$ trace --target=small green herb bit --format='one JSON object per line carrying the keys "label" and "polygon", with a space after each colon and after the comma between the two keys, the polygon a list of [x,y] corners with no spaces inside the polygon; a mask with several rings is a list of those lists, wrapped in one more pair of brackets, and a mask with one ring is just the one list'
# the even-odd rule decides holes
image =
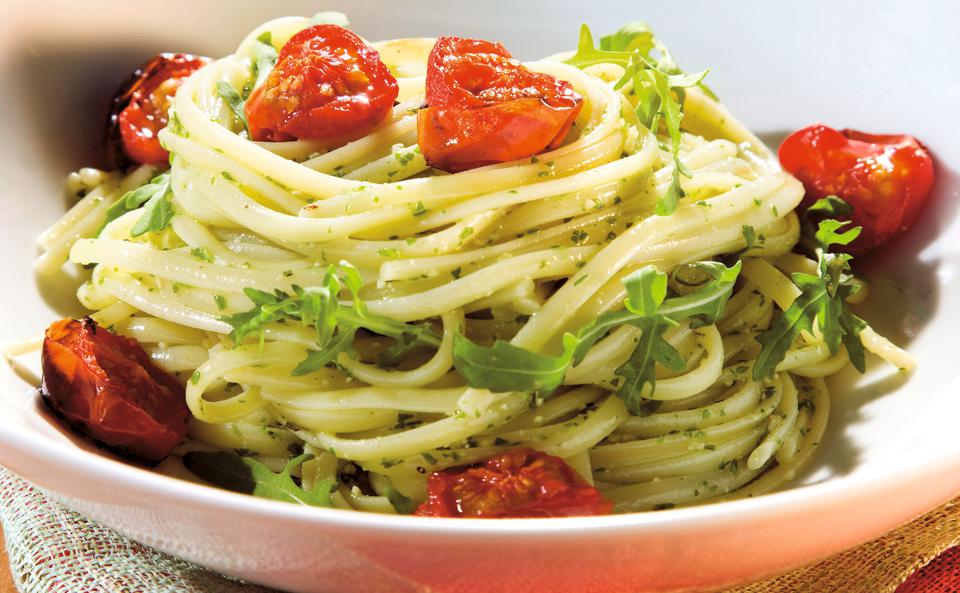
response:
{"label": "small green herb bit", "polygon": [[201,247],[192,248],[190,252],[192,256],[199,260],[209,263],[214,262],[214,257],[206,247],[199,246]]}
{"label": "small green herb bit", "polygon": [[744,248],[731,256],[736,259],[741,259],[745,256],[756,246],[762,246],[765,242],[765,238],[762,234],[758,236],[753,226],[749,225],[742,225],[741,231],[745,244]]}
{"label": "small green herb bit", "polygon": [[254,458],[241,456],[231,452],[208,452],[190,451],[183,456],[183,463],[187,469],[202,479],[222,488],[241,493],[251,494],[263,498],[312,506],[332,507],[331,494],[338,484],[330,480],[321,481],[310,490],[305,490],[293,480],[291,473],[294,468],[311,459],[313,455],[305,454],[290,460],[280,473],[275,473]]}
{"label": "small green herb bit", "polygon": [[385,495],[397,513],[404,515],[412,514],[416,510],[418,505],[411,499],[404,495],[394,488],[388,487],[385,492]]}
{"label": "small green herb bit", "polygon": [[846,302],[859,288],[849,273],[852,256],[828,252],[832,245],[848,245],[860,234],[860,226],[839,232],[847,223],[828,218],[819,223],[813,239],[817,245],[818,266],[819,276],[795,272],[791,278],[802,292],[793,303],[775,319],[770,327],[756,338],[763,347],[753,367],[754,381],[772,377],[796,339],[804,331],[812,333],[815,320],[832,355],[836,353],[842,343],[846,348],[852,364],[861,372],[865,372],[865,353],[860,334],[867,326],[866,322],[851,312]]}
{"label": "small green herb bit", "polygon": [[742,225],[742,234],[745,240],[745,252],[753,248],[756,243],[757,237],[755,229],[750,225]]}

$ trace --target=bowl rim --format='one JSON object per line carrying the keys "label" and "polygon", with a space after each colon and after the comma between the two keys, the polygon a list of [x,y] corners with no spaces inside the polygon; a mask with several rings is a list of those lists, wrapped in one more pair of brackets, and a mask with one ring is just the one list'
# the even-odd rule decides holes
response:
{"label": "bowl rim", "polygon": [[[484,519],[442,518],[386,514],[300,505],[255,497],[185,480],[80,448],[69,442],[59,442],[34,430],[16,425],[9,418],[23,417],[22,411],[14,409],[12,414],[0,414],[0,450],[43,464],[47,471],[58,471],[69,474],[84,473],[88,478],[120,486],[125,490],[141,490],[150,493],[152,498],[217,508],[220,512],[235,513],[335,527],[361,528],[373,531],[415,533],[426,536],[481,535],[541,536],[546,533],[580,535],[598,532],[674,529],[741,522],[746,518],[781,517],[824,505],[836,505],[847,499],[867,497],[886,486],[918,480],[960,467],[960,448],[936,455],[906,468],[898,464],[871,466],[855,474],[832,477],[816,483],[803,485],[750,498],[722,501],[664,510],[581,517]],[[19,378],[8,367],[0,376],[0,389],[10,389]],[[39,392],[34,389],[29,392],[35,399]],[[21,475],[30,482],[31,475]]]}

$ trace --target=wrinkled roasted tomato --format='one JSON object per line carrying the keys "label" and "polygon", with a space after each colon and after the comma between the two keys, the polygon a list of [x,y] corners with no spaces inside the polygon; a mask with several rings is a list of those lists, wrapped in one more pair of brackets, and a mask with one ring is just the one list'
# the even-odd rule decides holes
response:
{"label": "wrinkled roasted tomato", "polygon": [[169,154],[162,147],[157,137],[158,132],[167,125],[167,113],[173,96],[185,78],[209,62],[209,58],[187,54],[161,53],[137,68],[115,96],[108,122],[108,155],[113,161],[113,166],[121,166],[129,160],[139,164],[166,165]]}
{"label": "wrinkled roasted tomato", "polygon": [[426,79],[426,107],[418,111],[418,141],[425,158],[433,167],[454,172],[494,163],[526,158],[555,147],[562,142],[582,107],[582,99],[566,81],[558,80],[547,74],[531,72],[514,59],[501,43],[454,37],[440,37],[429,56]]}
{"label": "wrinkled roasted tomato", "polygon": [[281,141],[297,139],[324,139],[339,138],[346,141],[364,136],[388,115],[398,94],[397,82],[377,52],[351,31],[330,23],[310,26],[295,35],[281,48],[276,65],[265,82],[252,93],[244,108],[252,138],[259,141]]}
{"label": "wrinkled roasted tomato", "polygon": [[414,513],[421,516],[489,518],[552,517],[609,514],[613,505],[595,488],[589,485],[562,459],[526,448],[521,448],[508,451],[489,459],[481,465],[463,468],[454,468],[432,473],[428,481],[428,498]]}
{"label": "wrinkled roasted tomato", "polygon": [[138,342],[101,328],[89,317],[82,320],[66,319],[54,323],[47,329],[42,350],[43,379],[41,389],[42,396],[51,408],[73,425],[108,447],[148,462],[158,462],[167,456],[185,437],[189,413],[184,397],[184,388],[174,377],[154,365]]}
{"label": "wrinkled roasted tomato", "polygon": [[915,138],[905,135],[874,135],[847,129],[838,131],[822,125],[814,125],[794,132],[781,144],[779,158],[784,168],[803,182],[806,192],[803,208],[828,195],[835,194],[853,207],[851,218],[854,224],[864,227],[861,234],[849,247],[850,254],[862,255],[876,248],[892,237],[908,229],[913,223],[926,202],[934,181],[933,161],[929,153]]}

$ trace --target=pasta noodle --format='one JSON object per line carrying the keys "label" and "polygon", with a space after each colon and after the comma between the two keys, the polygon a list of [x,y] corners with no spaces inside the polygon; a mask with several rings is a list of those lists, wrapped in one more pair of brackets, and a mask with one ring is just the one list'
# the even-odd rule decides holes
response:
{"label": "pasta noodle", "polygon": [[[304,485],[366,471],[374,496],[344,483],[333,496],[336,507],[394,513],[386,494],[393,489],[416,502],[424,500],[429,472],[477,461],[520,444],[563,458],[614,502],[617,511],[640,511],[767,492],[796,475],[809,461],[828,419],[829,399],[823,379],[848,364],[844,349],[832,355],[819,332],[806,333],[789,351],[772,379],[758,382],[748,372],[761,347],[754,338],[800,294],[788,275],[816,264],[793,252],[801,231],[795,211],[804,187],[780,168],[767,148],[715,100],[696,87],[686,89],[679,159],[692,174],[680,179],[685,196],[670,216],[656,216],[653,208],[672,180],[674,166],[663,131],[637,133],[628,87],[614,88],[624,69],[610,63],[580,69],[550,58],[525,65],[569,82],[585,100],[572,134],[563,146],[534,157],[446,175],[429,168],[417,145],[416,111],[423,97],[423,75],[432,40],[402,39],[375,44],[399,81],[400,100],[389,117],[368,135],[331,150],[316,141],[252,142],[216,89],[219,80],[241,87],[252,72],[255,40],[269,31],[277,48],[305,25],[306,19],[283,18],[260,25],[231,54],[197,71],[177,91],[161,141],[172,154],[170,176],[174,216],[167,230],[130,237],[140,213],[128,212],[97,232],[108,206],[158,172],[146,165],[125,174],[83,170],[71,178],[72,189],[86,195],[40,238],[39,273],[51,273],[68,260],[94,269],[77,296],[99,323],[141,342],[155,363],[185,379],[191,437],[179,450],[219,448],[243,450],[277,467],[297,449],[315,454],[299,469]],[[630,355],[642,330],[624,324],[593,345],[552,396],[471,388],[454,366],[454,335],[460,332],[481,344],[500,339],[534,352],[555,355],[563,349],[563,335],[624,304],[624,276],[649,265],[667,273],[689,263],[737,253],[746,247],[745,226],[762,236],[743,257],[740,278],[721,318],[703,328],[683,321],[663,336],[685,359],[682,372],[658,366],[656,388],[644,396],[645,415],[633,414],[616,394],[617,369]],[[439,337],[433,351],[415,351],[391,368],[374,364],[386,339],[360,332],[354,351],[309,374],[292,373],[315,346],[313,330],[293,324],[267,324],[262,340],[233,345],[225,318],[255,306],[245,289],[290,291],[323,283],[329,265],[345,261],[356,267],[364,284],[359,296],[370,313],[403,322],[426,321]],[[902,369],[914,365],[911,357],[868,329],[863,334],[864,347]]]}

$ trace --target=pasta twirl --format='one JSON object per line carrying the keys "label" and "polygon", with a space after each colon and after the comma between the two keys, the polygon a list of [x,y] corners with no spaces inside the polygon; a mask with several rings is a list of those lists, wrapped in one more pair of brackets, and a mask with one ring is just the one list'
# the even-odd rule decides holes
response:
{"label": "pasta twirl", "polygon": [[[792,253],[801,233],[796,213],[804,187],[781,169],[767,148],[714,99],[695,85],[682,92],[684,116],[675,163],[666,128],[637,126],[633,85],[617,85],[625,69],[612,63],[578,68],[554,59],[525,63],[528,68],[570,82],[585,102],[565,143],[536,157],[447,174],[430,168],[417,144],[416,124],[430,39],[400,39],[375,44],[399,82],[399,100],[390,115],[366,136],[333,148],[314,141],[252,142],[217,84],[244,87],[257,60],[255,44],[267,34],[277,48],[307,24],[307,19],[286,17],[260,25],[231,54],[200,69],[179,87],[160,138],[170,155],[171,222],[164,230],[132,236],[141,213],[128,211],[97,231],[108,205],[158,172],[146,165],[125,174],[81,175],[90,192],[42,237],[38,271],[48,272],[69,261],[94,268],[78,296],[99,323],[141,342],[158,365],[183,377],[192,418],[185,450],[217,448],[240,450],[278,468],[304,449],[316,456],[299,469],[304,484],[365,472],[374,497],[343,484],[332,499],[338,507],[391,512],[392,491],[420,503],[432,471],[479,461],[508,448],[525,446],[562,457],[624,511],[639,511],[766,492],[791,477],[808,462],[828,420],[829,399],[823,379],[848,363],[845,350],[833,354],[819,331],[807,332],[793,345],[771,379],[755,380],[750,371],[761,349],[755,338],[799,295],[788,274],[815,263]],[[472,388],[456,367],[453,353],[455,334],[487,345],[498,339],[544,356],[561,353],[565,336],[605,313],[623,308],[626,276],[648,266],[670,273],[692,262],[738,257],[743,269],[721,316],[704,327],[687,320],[667,329],[663,338],[684,360],[680,371],[658,364],[656,388],[644,394],[640,414],[618,398],[619,369],[644,331],[629,324],[614,328],[567,370],[552,394]],[[329,266],[347,262],[358,272],[365,311],[398,322],[423,322],[436,338],[429,348],[412,349],[390,365],[376,364],[392,342],[371,332],[358,332],[351,350],[304,374],[297,363],[316,354],[314,331],[293,323],[267,323],[261,340],[233,344],[229,319],[257,305],[245,289],[286,293],[327,282]],[[913,365],[910,356],[869,331],[863,345],[900,368]],[[677,178],[683,195],[670,216],[656,215],[657,204]]]}

